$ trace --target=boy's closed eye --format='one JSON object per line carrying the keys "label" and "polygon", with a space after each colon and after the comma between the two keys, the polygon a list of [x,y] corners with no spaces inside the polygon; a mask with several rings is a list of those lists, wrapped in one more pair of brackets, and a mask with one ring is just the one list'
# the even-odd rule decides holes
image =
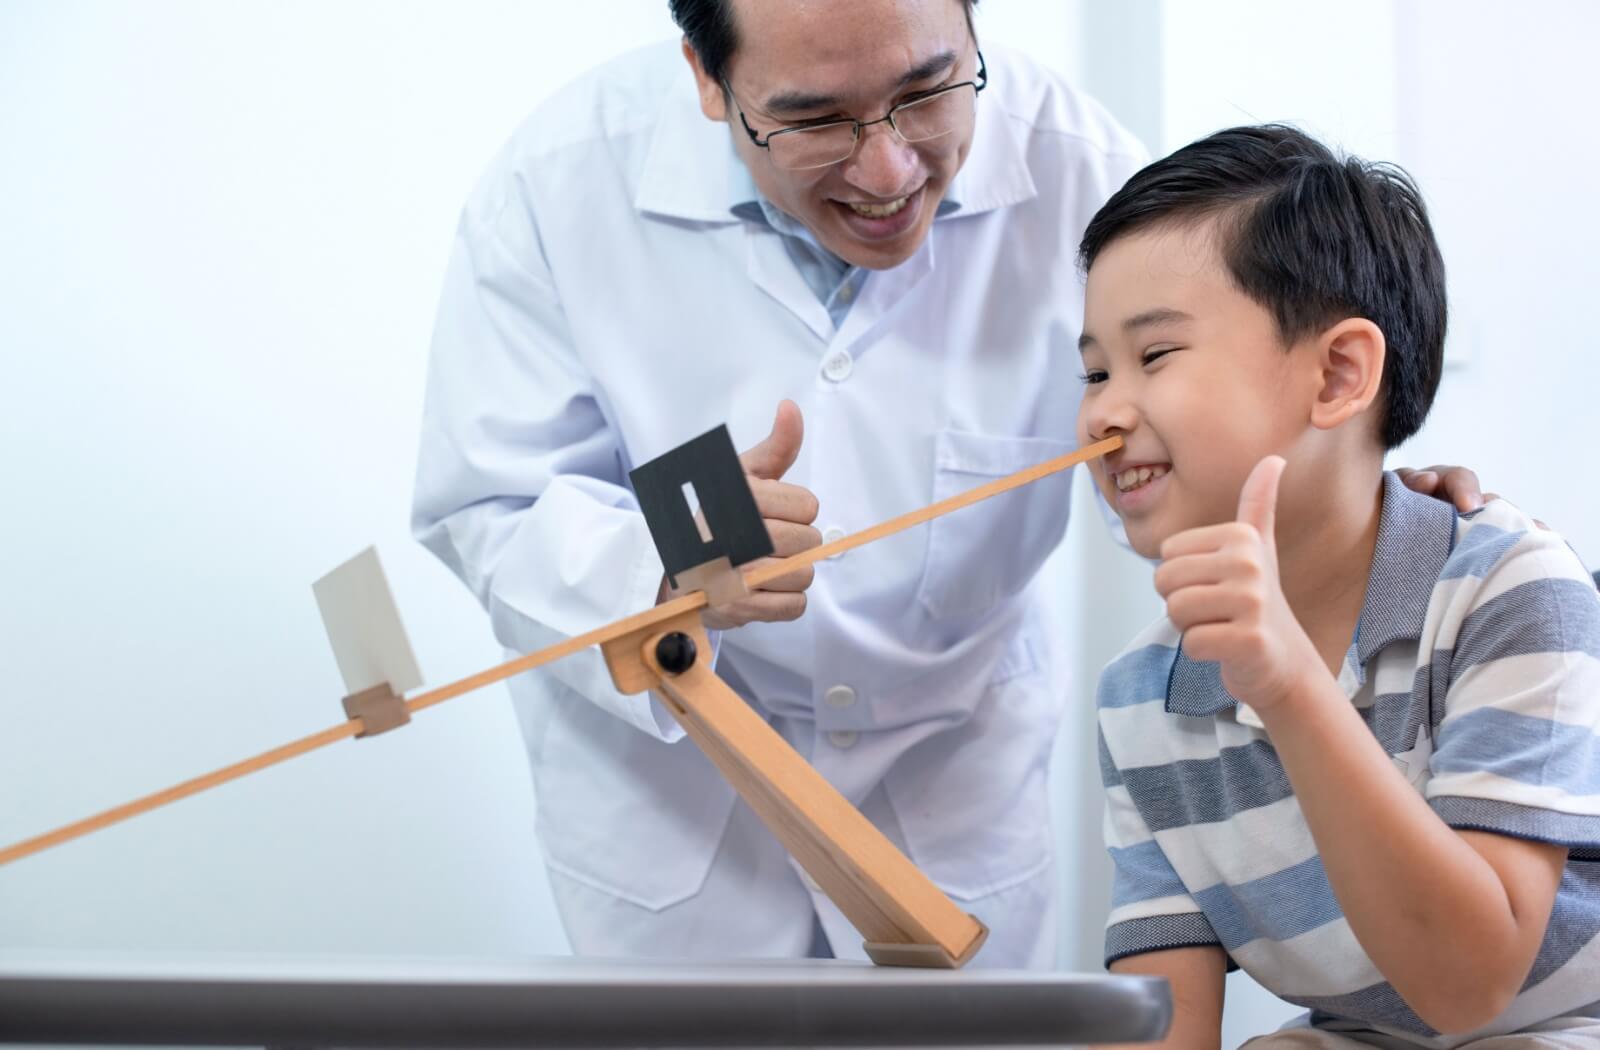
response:
{"label": "boy's closed eye", "polygon": [[[1169,346],[1146,350],[1141,356],[1141,366],[1148,367],[1170,354],[1186,349],[1182,346]],[[1105,369],[1091,368],[1080,374],[1080,380],[1088,385],[1103,383],[1109,378],[1109,373]]]}

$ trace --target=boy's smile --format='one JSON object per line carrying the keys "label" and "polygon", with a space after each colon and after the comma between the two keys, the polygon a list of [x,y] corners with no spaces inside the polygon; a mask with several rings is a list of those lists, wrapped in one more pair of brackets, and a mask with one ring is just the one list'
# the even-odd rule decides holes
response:
{"label": "boy's smile", "polygon": [[1097,257],[1088,277],[1082,351],[1086,387],[1078,421],[1079,439],[1084,443],[1120,433],[1125,448],[1090,466],[1103,496],[1122,518],[1135,551],[1155,557],[1164,539],[1186,529],[1232,519],[1241,487],[1250,469],[1266,454],[1287,453],[1307,428],[1317,372],[1306,354],[1284,348],[1274,316],[1236,287],[1217,249],[1213,220],[1134,232],[1111,243]]}

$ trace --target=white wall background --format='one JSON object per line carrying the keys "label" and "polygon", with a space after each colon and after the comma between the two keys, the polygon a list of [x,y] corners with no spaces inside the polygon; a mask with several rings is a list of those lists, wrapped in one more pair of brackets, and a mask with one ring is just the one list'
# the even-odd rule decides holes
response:
{"label": "white wall background", "polygon": [[[364,544],[378,542],[430,683],[450,681],[499,659],[482,613],[456,580],[409,540],[405,527],[431,315],[457,210],[485,161],[537,99],[600,59],[673,33],[663,0],[585,4],[358,2],[5,2],[0,8],[0,530],[0,844],[6,844],[337,722],[340,688],[308,584]],[[1430,196],[1450,267],[1455,318],[1448,373],[1433,420],[1396,462],[1462,461],[1600,558],[1600,508],[1587,455],[1600,443],[1593,403],[1600,371],[1582,307],[1600,274],[1589,253],[1600,226],[1587,194],[1600,150],[1585,130],[1597,85],[1583,42],[1600,38],[1600,9],[1579,0],[1518,5],[1432,0],[1288,5],[1261,0],[982,0],[980,32],[1023,47],[1087,85],[1160,152],[1227,123],[1290,118],[1356,151],[1407,164]],[[429,711],[407,732],[333,748],[0,871],[0,949],[523,955],[566,951],[531,836],[532,798],[514,721],[498,688]],[[1057,752],[1057,822],[1064,848],[1063,965],[1095,969],[1107,884],[1087,701],[1065,727]],[[1086,701],[1097,666],[1157,610],[1143,564],[1110,545],[1093,514],[1081,514],[1056,565],[1083,657],[1076,690]],[[1229,1045],[1288,1014],[1237,975],[1230,984]]]}

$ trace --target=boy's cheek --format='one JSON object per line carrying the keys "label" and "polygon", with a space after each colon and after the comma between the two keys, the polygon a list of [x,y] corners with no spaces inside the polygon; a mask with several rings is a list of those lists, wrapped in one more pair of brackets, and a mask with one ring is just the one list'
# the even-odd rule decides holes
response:
{"label": "boy's cheek", "polygon": [[1075,430],[1077,443],[1080,448],[1092,443],[1092,441],[1088,433],[1088,428],[1085,414],[1081,407],[1075,421]]}

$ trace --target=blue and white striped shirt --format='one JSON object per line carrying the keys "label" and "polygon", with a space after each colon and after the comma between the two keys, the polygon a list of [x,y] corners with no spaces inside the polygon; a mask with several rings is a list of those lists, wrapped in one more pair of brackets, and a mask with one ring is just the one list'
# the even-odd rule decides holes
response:
{"label": "blue and white striped shirt", "polygon": [[1378,1031],[1427,1047],[1447,1047],[1559,1016],[1600,1017],[1600,596],[1577,556],[1555,535],[1503,500],[1461,517],[1446,503],[1412,493],[1388,473],[1362,618],[1337,680],[1392,759],[1447,825],[1568,846],[1570,853],[1544,941],[1520,995],[1492,1025],[1469,1036],[1442,1037],[1414,1014],[1367,957],[1342,914],[1297,801],[1269,738],[1224,689],[1217,664],[1186,659],[1177,630],[1165,618],[1145,631],[1105,670],[1098,691],[1101,766],[1108,797],[1106,836],[1115,868],[1106,962],[1142,952],[1215,943],[1272,993],[1310,1010],[1310,1024],[1336,1031]]}

